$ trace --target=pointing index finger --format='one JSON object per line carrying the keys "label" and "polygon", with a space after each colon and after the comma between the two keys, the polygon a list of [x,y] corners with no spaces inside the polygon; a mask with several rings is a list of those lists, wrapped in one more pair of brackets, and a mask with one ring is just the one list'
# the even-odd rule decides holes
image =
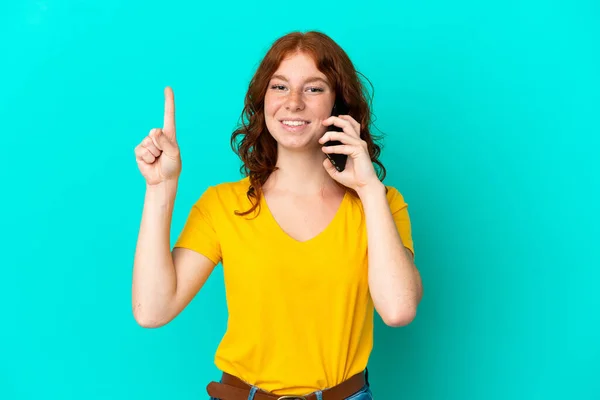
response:
{"label": "pointing index finger", "polygon": [[174,139],[176,130],[175,121],[175,113],[174,94],[172,88],[166,87],[164,92],[165,96],[165,104],[164,115],[163,132],[168,136]]}

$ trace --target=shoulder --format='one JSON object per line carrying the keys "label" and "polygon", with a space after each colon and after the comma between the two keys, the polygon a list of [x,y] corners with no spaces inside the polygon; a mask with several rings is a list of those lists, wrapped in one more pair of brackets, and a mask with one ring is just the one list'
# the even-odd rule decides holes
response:
{"label": "shoulder", "polygon": [[219,206],[225,208],[229,208],[233,206],[237,206],[247,198],[247,193],[249,186],[249,178],[243,178],[237,181],[224,182],[213,185],[207,187],[198,200],[198,204],[202,204],[211,208]]}
{"label": "shoulder", "polygon": [[391,205],[396,204],[394,205],[402,204],[406,205],[406,203],[404,197],[400,191],[395,187],[394,186],[386,185],[386,196],[389,204]]}
{"label": "shoulder", "polygon": [[215,195],[227,199],[238,199],[241,197],[246,197],[249,186],[249,178],[246,177],[236,181],[227,182],[219,183],[208,188],[212,190]]}

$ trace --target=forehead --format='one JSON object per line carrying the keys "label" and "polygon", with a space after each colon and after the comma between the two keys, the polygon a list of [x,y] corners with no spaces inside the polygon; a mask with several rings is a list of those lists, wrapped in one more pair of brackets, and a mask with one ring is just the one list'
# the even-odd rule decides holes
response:
{"label": "forehead", "polygon": [[314,60],[310,55],[303,53],[295,53],[284,58],[273,75],[281,75],[290,80],[303,80],[318,77],[327,80],[326,76],[320,71],[318,69]]}

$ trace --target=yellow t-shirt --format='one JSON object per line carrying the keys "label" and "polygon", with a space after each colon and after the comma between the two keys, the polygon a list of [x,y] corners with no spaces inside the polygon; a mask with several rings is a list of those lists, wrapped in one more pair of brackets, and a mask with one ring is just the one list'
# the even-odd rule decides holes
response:
{"label": "yellow t-shirt", "polygon": [[[175,246],[191,249],[204,255],[216,263],[222,262],[229,318],[226,332],[215,354],[215,365],[221,370],[234,375],[249,383],[278,395],[306,393],[332,387],[366,368],[372,348],[373,340],[374,308],[368,285],[367,235],[364,215],[360,199],[347,192],[332,222],[317,236],[305,242],[294,240],[280,228],[261,196],[259,217],[234,215],[236,210],[245,211],[252,206],[246,195],[249,184],[248,177],[238,181],[209,187],[194,205]],[[404,245],[414,253],[407,205],[397,189],[388,186],[387,198]]]}

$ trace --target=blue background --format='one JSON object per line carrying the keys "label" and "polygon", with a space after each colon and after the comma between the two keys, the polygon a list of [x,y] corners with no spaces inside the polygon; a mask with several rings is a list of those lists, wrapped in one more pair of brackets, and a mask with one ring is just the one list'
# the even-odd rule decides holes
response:
{"label": "blue background", "polygon": [[19,1],[0,5],[2,95],[0,99],[1,151],[0,390],[1,399],[204,399],[206,382],[219,376],[211,361],[226,324],[222,269],[218,267],[200,293],[176,320],[161,329],[144,329],[135,324],[131,310],[131,274],[145,188],[132,151],[151,128],[162,126],[164,86],[172,85],[176,97],[178,137],[184,163],[171,233],[174,242],[193,203],[208,185],[239,178],[239,163],[228,144],[240,113],[247,84],[264,53],[277,37],[294,30],[320,29],[339,42],[374,86],[375,129],[386,134],[383,158],[389,173],[385,182],[398,187],[409,204],[419,267],[426,291],[415,321],[405,328],[388,328],[377,318],[375,347],[369,369],[376,399],[492,400],[497,399],[600,399],[599,224],[600,5],[595,1],[530,1],[330,2],[222,2],[212,5],[189,1]]}

